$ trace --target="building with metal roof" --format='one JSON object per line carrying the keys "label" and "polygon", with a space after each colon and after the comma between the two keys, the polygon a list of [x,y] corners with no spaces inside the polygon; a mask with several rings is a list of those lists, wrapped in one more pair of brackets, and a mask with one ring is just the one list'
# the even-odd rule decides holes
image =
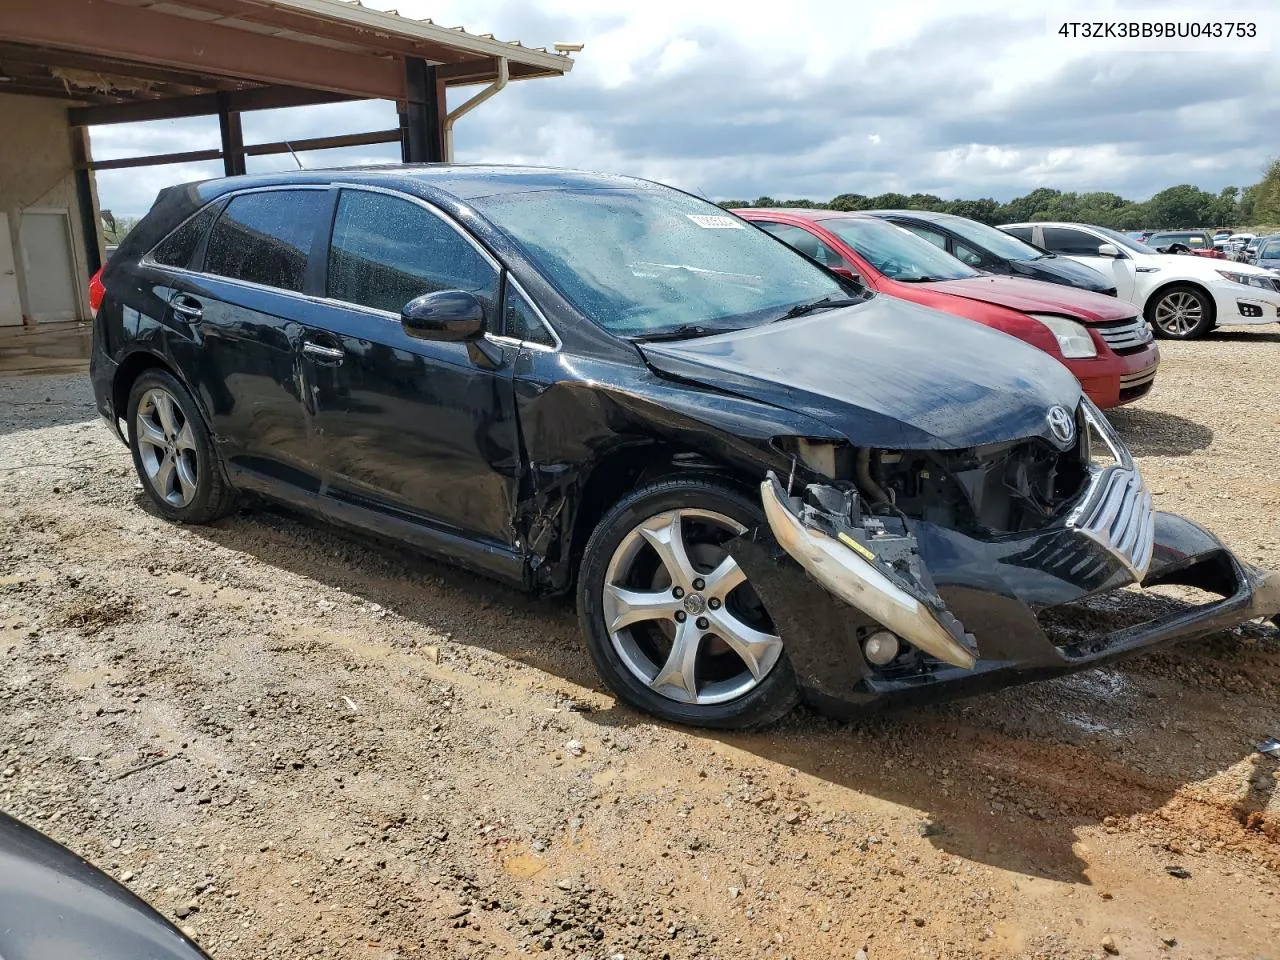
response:
{"label": "building with metal roof", "polygon": [[[346,0],[0,0],[0,207],[0,325],[88,318],[87,281],[104,256],[93,171],[182,162],[221,160],[228,176],[245,172],[245,157],[398,141],[404,162],[436,162],[451,158],[453,122],[513,81],[565,75],[573,66],[571,43],[551,51],[368,7]],[[242,112],[362,99],[394,101],[396,122],[383,129],[285,142],[245,144],[240,121]],[[216,149],[105,160],[94,160],[87,129],[91,126],[197,116],[217,117],[221,141]],[[450,86],[488,85],[450,113],[445,98]]]}

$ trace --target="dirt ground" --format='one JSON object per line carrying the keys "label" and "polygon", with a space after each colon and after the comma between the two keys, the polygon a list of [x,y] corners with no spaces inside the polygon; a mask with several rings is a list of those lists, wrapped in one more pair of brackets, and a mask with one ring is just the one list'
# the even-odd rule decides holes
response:
{"label": "dirt ground", "polygon": [[[1255,624],[1115,667],[968,700],[840,724],[801,710],[779,726],[754,735],[717,735],[667,727],[619,706],[597,683],[567,603],[539,603],[470,576],[272,511],[247,512],[208,529],[171,526],[147,511],[125,450],[97,418],[82,377],[0,380],[0,808],[34,824],[126,883],[195,935],[216,959],[581,956],[585,958],[909,958],[1280,958],[1280,763],[1252,749],[1266,735],[1280,736],[1280,641],[1274,628]],[[1167,345],[1155,393],[1112,419],[1135,449],[1160,506],[1201,520],[1249,560],[1280,567],[1280,330],[1225,332],[1204,343]]]}

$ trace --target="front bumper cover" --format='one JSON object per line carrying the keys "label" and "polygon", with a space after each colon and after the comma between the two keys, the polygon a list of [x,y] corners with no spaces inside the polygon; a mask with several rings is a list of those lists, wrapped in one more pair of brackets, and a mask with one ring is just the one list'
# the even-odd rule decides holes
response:
{"label": "front bumper cover", "polygon": [[[1241,622],[1280,614],[1280,573],[1261,570],[1239,560],[1212,534],[1183,517],[1152,512],[1150,552],[1141,568],[1141,585],[1183,584],[1220,596],[1217,601],[1178,609],[1157,618],[1107,632],[1062,636],[1054,621],[1083,600],[1127,586],[1136,580],[1133,561],[1099,538],[1068,524],[996,540],[978,540],[954,530],[916,521],[910,528],[925,580],[888,576],[846,542],[802,522],[772,477],[761,489],[769,527],[748,533],[728,545],[773,618],[799,680],[810,698],[836,713],[893,701],[944,698],[1085,669],[1167,643],[1199,637]],[[863,657],[861,641],[872,631],[888,628],[911,644],[910,655],[884,667],[873,666]]]}

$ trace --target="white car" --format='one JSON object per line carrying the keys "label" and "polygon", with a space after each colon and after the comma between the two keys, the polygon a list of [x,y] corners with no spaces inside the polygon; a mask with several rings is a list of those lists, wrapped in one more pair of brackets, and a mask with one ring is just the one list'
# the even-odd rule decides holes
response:
{"label": "white car", "polygon": [[1114,279],[1118,296],[1138,305],[1159,336],[1187,340],[1203,336],[1217,325],[1280,323],[1280,280],[1273,272],[1247,264],[1192,255],[1165,255],[1117,231],[1092,225],[1056,222],[1005,224],[999,228],[1020,239],[1093,268]]}

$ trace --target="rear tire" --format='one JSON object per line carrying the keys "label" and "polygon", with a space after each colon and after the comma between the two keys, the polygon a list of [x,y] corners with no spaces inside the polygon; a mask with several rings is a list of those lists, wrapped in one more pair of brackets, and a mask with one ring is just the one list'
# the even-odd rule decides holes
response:
{"label": "rear tire", "polygon": [[131,387],[127,407],[128,439],[136,471],[145,491],[159,512],[168,519],[179,522],[200,524],[209,523],[226,515],[234,509],[237,494],[227,480],[224,469],[195,401],[179,381],[166,371],[152,368],[143,372]]}
{"label": "rear tire", "polygon": [[1148,302],[1145,312],[1146,318],[1151,325],[1156,336],[1169,339],[1192,340],[1204,336],[1216,325],[1215,305],[1212,299],[1204,290],[1189,284],[1175,284],[1158,291]]}
{"label": "rear tire", "polygon": [[620,699],[636,708],[675,723],[722,729],[742,729],[769,724],[787,714],[800,699],[796,678],[765,610],[741,571],[723,549],[723,544],[746,530],[766,522],[758,504],[727,486],[701,479],[667,479],[629,493],[602,518],[587,543],[578,583],[578,608],[581,627],[597,670]]}

